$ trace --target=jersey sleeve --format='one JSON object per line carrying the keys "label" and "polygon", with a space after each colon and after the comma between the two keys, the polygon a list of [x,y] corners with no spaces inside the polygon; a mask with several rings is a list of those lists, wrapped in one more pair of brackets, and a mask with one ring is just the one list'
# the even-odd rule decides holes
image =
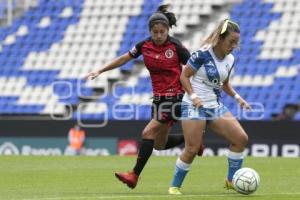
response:
{"label": "jersey sleeve", "polygon": [[201,51],[195,51],[197,52],[193,52],[187,63],[191,66],[194,71],[196,71],[203,65],[204,61],[203,52]]}
{"label": "jersey sleeve", "polygon": [[145,41],[142,41],[138,43],[128,52],[133,58],[138,58],[142,53],[142,47]]}

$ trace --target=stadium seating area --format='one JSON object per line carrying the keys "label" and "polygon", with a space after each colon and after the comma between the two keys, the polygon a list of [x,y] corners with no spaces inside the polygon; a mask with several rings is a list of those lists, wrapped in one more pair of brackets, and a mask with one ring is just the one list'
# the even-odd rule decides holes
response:
{"label": "stadium seating area", "polygon": [[[129,63],[120,68],[105,73],[95,80],[91,81],[83,81],[83,75],[92,70],[100,67],[117,56],[127,51],[136,43],[148,35],[147,19],[155,10],[159,4],[169,2],[158,0],[145,1],[141,0],[118,0],[110,1],[88,0],[39,0],[38,5],[28,10],[10,26],[0,28],[0,115],[60,115],[67,118],[94,119],[101,119],[107,116],[110,119],[150,119],[151,85],[148,72],[143,68],[125,80],[124,85],[124,75],[135,71],[136,63]],[[184,44],[191,50],[199,49],[199,41],[205,37],[215,26],[221,18],[229,17],[240,24],[241,30],[241,48],[234,53],[236,57],[236,64],[235,75],[232,81],[238,92],[249,101],[261,103],[265,108],[264,112],[251,112],[238,116],[242,119],[257,119],[270,120],[273,114],[278,114],[287,103],[300,104],[300,76],[299,69],[300,59],[299,20],[300,2],[296,0],[246,0],[242,1],[222,0],[172,0],[173,11],[178,14],[178,26],[171,32],[177,36],[182,37],[186,35],[191,35],[188,39],[184,38]],[[213,17],[215,7],[222,7],[234,2],[230,13],[224,13],[211,22],[199,16],[208,16]],[[224,102],[236,115],[240,112],[235,102],[229,97],[224,94]],[[199,24],[207,26],[202,32],[193,32]],[[300,112],[294,118],[300,121]],[[107,90],[113,82],[113,90]]]}

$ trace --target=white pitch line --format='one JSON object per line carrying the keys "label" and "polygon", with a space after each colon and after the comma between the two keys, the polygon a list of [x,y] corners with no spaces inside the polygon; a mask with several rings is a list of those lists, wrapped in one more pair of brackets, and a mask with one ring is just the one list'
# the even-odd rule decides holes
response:
{"label": "white pitch line", "polygon": [[[107,199],[124,199],[128,198],[139,199],[143,198],[152,199],[156,197],[170,198],[174,198],[174,197],[178,198],[197,197],[224,197],[235,196],[235,197],[240,194],[214,194],[216,195],[210,194],[191,194],[175,195],[177,196],[165,194],[167,195],[158,195],[152,194],[154,195],[121,195],[101,196],[97,197],[93,196],[83,196],[63,197],[51,197],[39,198],[21,199],[24,200],[71,200],[90,199],[94,199],[98,200]],[[250,195],[251,196],[258,196],[256,197],[266,196],[291,195],[300,195],[300,193],[272,193],[268,194],[264,194]]]}

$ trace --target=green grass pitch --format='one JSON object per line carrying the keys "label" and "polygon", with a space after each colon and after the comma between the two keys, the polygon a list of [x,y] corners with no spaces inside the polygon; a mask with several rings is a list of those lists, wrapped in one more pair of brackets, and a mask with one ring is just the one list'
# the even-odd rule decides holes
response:
{"label": "green grass pitch", "polygon": [[87,200],[110,199],[150,199],[148,200],[173,199],[230,200],[234,199],[265,200],[300,199],[300,158],[257,158],[247,157],[243,166],[253,168],[257,170],[261,178],[261,183],[257,192],[251,195],[242,195],[232,191],[228,191],[223,188],[223,181],[226,175],[227,165],[227,159],[224,157],[197,157],[194,162],[191,171],[187,176],[181,191],[184,194],[180,196],[171,196],[166,193],[172,178],[176,157],[158,157],[152,156],[142,174],[138,186],[133,190],[127,188],[127,186],[117,180],[113,173],[117,171],[125,171],[132,168],[135,161],[135,157],[121,157],[117,156],[101,157],[52,157],[0,156],[0,200]]}

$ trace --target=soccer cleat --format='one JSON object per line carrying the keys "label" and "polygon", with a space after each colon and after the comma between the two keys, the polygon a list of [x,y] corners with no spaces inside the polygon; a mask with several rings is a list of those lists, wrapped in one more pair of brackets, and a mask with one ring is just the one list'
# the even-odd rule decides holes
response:
{"label": "soccer cleat", "polygon": [[116,177],[130,188],[133,189],[136,187],[138,180],[139,176],[138,176],[132,171],[128,171],[130,172],[124,172],[126,173],[119,172],[115,173],[115,175]]}
{"label": "soccer cleat", "polygon": [[235,190],[233,186],[233,183],[226,178],[225,180],[225,184],[224,188],[226,188],[228,190],[233,189],[231,190]]}
{"label": "soccer cleat", "polygon": [[174,195],[181,195],[182,194],[179,189],[178,187],[170,187],[168,191],[169,194]]}
{"label": "soccer cleat", "polygon": [[199,150],[197,154],[198,156],[202,156],[204,151],[205,146],[201,143]]}

